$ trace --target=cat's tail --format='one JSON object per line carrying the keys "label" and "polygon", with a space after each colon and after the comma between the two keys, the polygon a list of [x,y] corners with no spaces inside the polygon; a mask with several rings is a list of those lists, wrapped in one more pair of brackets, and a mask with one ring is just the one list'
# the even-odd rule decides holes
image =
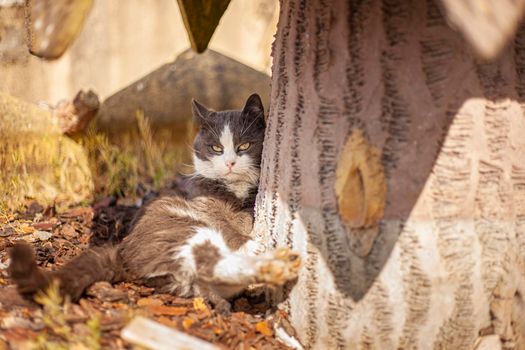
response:
{"label": "cat's tail", "polygon": [[117,247],[113,246],[92,248],[86,251],[55,271],[47,271],[37,266],[34,251],[28,244],[22,243],[17,243],[10,251],[10,257],[9,274],[14,283],[15,283],[20,294],[29,297],[40,291],[45,291],[54,278],[58,280],[61,294],[64,296],[68,295],[73,301],[78,300],[85,290],[92,284],[98,281],[117,282],[123,279],[123,269],[120,261]]}

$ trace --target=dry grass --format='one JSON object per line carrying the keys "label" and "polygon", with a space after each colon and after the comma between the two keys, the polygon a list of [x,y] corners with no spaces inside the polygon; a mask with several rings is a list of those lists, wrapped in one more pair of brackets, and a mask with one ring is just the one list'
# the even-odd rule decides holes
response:
{"label": "dry grass", "polygon": [[64,301],[60,295],[58,282],[54,280],[45,293],[40,293],[35,296],[35,301],[43,306],[43,321],[47,329],[40,333],[32,345],[32,349],[37,350],[61,350],[74,349],[81,350],[85,349],[94,350],[101,350],[100,337],[101,339],[100,321],[98,317],[94,316],[90,318],[85,322],[77,325],[75,329],[67,322],[66,317],[68,313],[67,309],[70,305],[69,301]]}
{"label": "dry grass", "polygon": [[90,171],[87,165],[87,159],[82,148],[71,139],[54,135],[5,135],[0,145],[0,203],[14,209],[31,199],[36,199],[42,202],[77,202],[89,197],[93,189]]}
{"label": "dry grass", "polygon": [[167,184],[180,169],[180,165],[189,158],[185,140],[192,135],[183,135],[184,142],[174,142],[166,137],[155,135],[152,130],[149,121],[142,111],[136,111],[137,132],[120,138],[118,143],[111,143],[106,135],[97,132],[95,124],[91,126],[82,141],[88,153],[90,167],[95,183],[95,194],[100,195],[112,195],[128,197],[136,197],[138,187],[149,187],[154,190],[158,190]]}
{"label": "dry grass", "polygon": [[61,135],[0,135],[0,204],[11,209],[18,209],[30,200],[36,200],[43,204],[55,202],[60,206],[89,202],[93,197],[110,195],[133,197],[143,194],[145,189],[157,190],[166,185],[181,168],[181,164],[188,161],[189,149],[187,145],[193,136],[192,128],[188,124],[175,133],[166,129],[159,134],[153,132],[148,119],[142,111],[136,111],[137,130],[133,133],[119,135],[118,140],[110,140],[106,135],[96,131],[96,125],[90,125],[84,136],[76,140]]}

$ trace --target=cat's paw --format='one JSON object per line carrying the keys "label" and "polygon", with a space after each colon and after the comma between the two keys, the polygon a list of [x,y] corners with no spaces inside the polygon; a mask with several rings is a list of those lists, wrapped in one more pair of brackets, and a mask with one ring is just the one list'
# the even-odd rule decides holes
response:
{"label": "cat's paw", "polygon": [[276,250],[268,253],[266,259],[260,262],[257,277],[259,282],[276,285],[282,285],[288,281],[296,279],[301,264],[301,260],[299,254],[290,250],[287,248],[280,248]]}

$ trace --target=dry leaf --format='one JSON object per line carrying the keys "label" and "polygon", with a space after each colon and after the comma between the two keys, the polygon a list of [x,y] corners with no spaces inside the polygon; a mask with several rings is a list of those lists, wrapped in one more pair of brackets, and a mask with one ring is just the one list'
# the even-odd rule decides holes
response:
{"label": "dry leaf", "polygon": [[68,238],[73,238],[78,236],[78,234],[73,226],[68,224],[66,224],[62,227],[61,231],[64,236]]}
{"label": "dry leaf", "polygon": [[41,222],[35,223],[34,222],[33,227],[38,230],[48,231],[52,229],[53,227],[53,223],[51,222],[45,221],[47,222]]}
{"label": "dry leaf", "polygon": [[[102,348],[124,349],[123,341],[118,335],[120,330],[134,314],[149,315],[165,326],[187,332],[206,341],[228,348],[243,346],[247,349],[280,349],[284,348],[270,335],[275,335],[272,321],[266,318],[266,323],[257,324],[261,319],[251,315],[257,312],[257,304],[253,304],[246,298],[236,304],[242,306],[243,312],[235,312],[228,316],[217,313],[201,298],[182,298],[167,294],[153,294],[154,289],[128,282],[112,286],[106,283],[100,283],[93,285],[88,293],[89,298],[82,298],[78,304],[69,304],[63,309],[65,322],[76,331],[86,330],[86,321],[92,317],[97,317],[100,322]],[[91,210],[75,209],[63,214],[50,213],[48,218],[31,222],[23,218],[31,216],[25,214],[21,220],[13,218],[13,222],[0,225],[0,233],[11,230],[4,240],[0,241],[0,262],[5,261],[7,247],[19,238],[32,239],[32,243],[39,252],[39,257],[45,260],[45,269],[52,269],[70,260],[82,250],[75,239],[74,245],[69,236],[77,235],[77,240],[83,244],[89,244],[91,236],[100,233],[113,233],[114,227],[117,223],[122,224],[123,218],[132,217],[129,208],[110,205],[98,210],[105,210],[104,219],[96,218],[90,223]],[[46,335],[49,330],[42,322],[42,310],[36,309],[18,295],[14,286],[5,287],[9,280],[0,274],[0,321],[11,315],[31,323],[23,325],[37,332],[28,334],[18,326],[1,332],[0,350],[2,350],[2,342],[8,340],[10,346],[17,346],[24,349],[28,347],[24,342],[38,335],[41,328]],[[38,234],[53,235],[48,241],[37,240]],[[0,213],[0,221],[10,214]],[[278,314],[277,319],[287,316]],[[71,349],[73,344],[67,344]]]}
{"label": "dry leaf", "polygon": [[195,322],[195,320],[191,318],[188,317],[183,320],[182,325],[185,330],[188,330]]}
{"label": "dry leaf", "polygon": [[143,307],[158,306],[163,305],[163,303],[160,299],[152,298],[142,298],[138,300],[137,304],[139,307]]}
{"label": "dry leaf", "polygon": [[156,315],[177,316],[179,316],[187,314],[188,310],[187,308],[183,307],[169,306],[161,305],[159,306],[150,306],[148,307],[148,311],[149,311]]}
{"label": "dry leaf", "polygon": [[261,321],[256,323],[256,331],[264,335],[268,336],[272,336],[273,334],[273,332],[266,321]]}
{"label": "dry leaf", "polygon": [[207,311],[208,309],[207,305],[205,303],[203,298],[202,297],[198,297],[193,299],[193,306],[195,310],[202,311]]}
{"label": "dry leaf", "polygon": [[23,223],[19,228],[19,230],[23,233],[27,234],[32,233],[35,231],[35,228],[31,226],[26,223]]}
{"label": "dry leaf", "polygon": [[166,325],[166,326],[174,328],[177,328],[177,323],[170,319],[170,318],[164,316],[160,316],[162,317],[157,318],[157,321],[162,324]]}

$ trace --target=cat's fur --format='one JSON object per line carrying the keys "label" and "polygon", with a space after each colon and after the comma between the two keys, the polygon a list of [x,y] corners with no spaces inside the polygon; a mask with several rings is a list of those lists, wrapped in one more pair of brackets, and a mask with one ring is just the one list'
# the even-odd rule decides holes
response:
{"label": "cat's fur", "polygon": [[[192,104],[193,110],[194,122],[201,127],[193,143],[194,150],[193,157],[195,172],[192,176],[182,179],[178,184],[187,198],[193,198],[204,195],[225,200],[237,209],[253,212],[257,192],[264,136],[265,124],[263,107],[259,96],[255,94],[249,97],[243,110],[239,116],[239,111],[231,111],[217,112],[211,111],[196,101]],[[221,144],[224,148],[224,153],[218,157],[209,146],[213,144]],[[249,149],[239,154],[235,151],[235,147],[248,141],[251,145]],[[232,172],[226,176],[228,169],[226,165],[227,160],[235,162]]]}
{"label": "cat's fur", "polygon": [[[11,251],[10,274],[20,293],[30,295],[45,288],[54,277],[60,281],[61,292],[76,301],[88,286],[97,281],[137,281],[154,287],[160,291],[174,293],[181,296],[203,295],[222,308],[228,308],[229,304],[225,301],[253,283],[281,284],[296,277],[299,261],[297,255],[283,249],[261,255],[254,255],[261,248],[250,236],[253,220],[254,195],[257,188],[265,125],[263,108],[259,96],[255,94],[249,97],[243,110],[215,112],[207,109],[197,102],[193,101],[193,113],[200,126],[194,145],[195,175],[188,179],[187,198],[180,196],[164,197],[153,201],[142,209],[136,219],[130,234],[117,246],[91,248],[53,273],[37,267],[32,249],[28,245],[18,244]],[[238,146],[249,142],[250,146],[245,151],[239,151]],[[222,148],[222,154],[212,150],[213,146]]]}

